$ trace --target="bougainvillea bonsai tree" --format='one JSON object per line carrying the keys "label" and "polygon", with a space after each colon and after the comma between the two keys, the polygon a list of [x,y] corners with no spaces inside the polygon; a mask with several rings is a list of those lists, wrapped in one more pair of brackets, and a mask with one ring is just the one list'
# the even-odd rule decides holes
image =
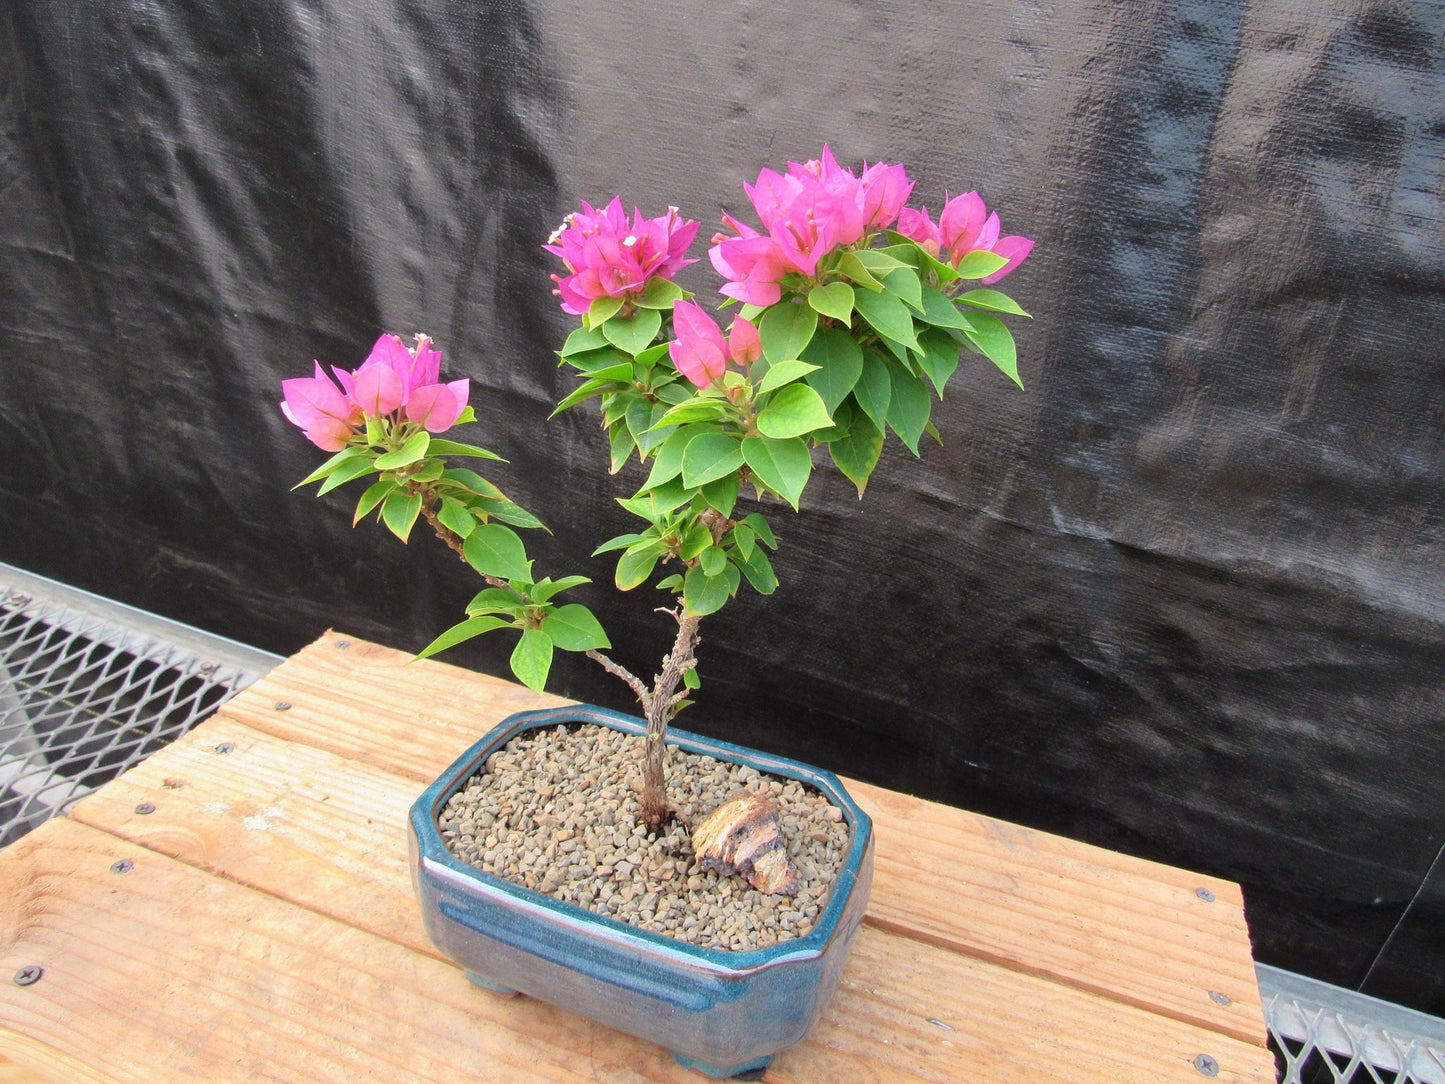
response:
{"label": "bougainvillea bonsai tree", "polygon": [[862,496],[890,432],[916,457],[925,436],[938,438],[930,413],[965,351],[984,356],[1019,386],[1014,340],[1001,315],[1028,315],[993,284],[1022,264],[1034,244],[1022,236],[1000,236],[1000,222],[975,191],[947,199],[935,223],[926,210],[906,207],[913,186],[902,165],[876,163],[856,173],[839,165],[826,147],[818,160],[762,172],[746,191],[761,227],[726,214],[708,252],[724,301],[712,312],[675,282],[700,225],[671,208],[660,217],[627,216],[620,199],[571,214],[544,247],[562,261],[554,290],[564,311],[581,319],[558,355],[582,379],[557,411],[598,399],[614,475],[636,457],[641,484],[618,502],[638,520],[637,529],[603,542],[595,553],[616,553],[615,586],[626,592],[651,582],[668,596],[675,637],[650,685],[610,657],[603,627],[585,605],[560,599],[586,577],[538,577],[518,529],[541,527],[538,520],[464,462],[500,458],[483,448],[442,437],[453,426],[473,420],[467,379],[440,382],[441,355],[423,334],[410,345],[384,334],[359,369],[284,381],[282,410],[332,457],[300,485],[319,482],[322,495],[353,479],[370,481],[357,503],[354,523],[372,513],[404,542],[420,518],[486,581],[461,620],[420,652],[425,657],[481,634],[507,628],[520,634],[510,660],[517,679],[540,691],[556,649],[583,652],[632,688],[648,721],[641,817],[654,832],[666,821],[664,741],[669,723],[698,685],[699,625],[747,586],[767,596],[779,586],[768,552],[778,546],[768,513],[781,505],[798,510],[821,448]]}

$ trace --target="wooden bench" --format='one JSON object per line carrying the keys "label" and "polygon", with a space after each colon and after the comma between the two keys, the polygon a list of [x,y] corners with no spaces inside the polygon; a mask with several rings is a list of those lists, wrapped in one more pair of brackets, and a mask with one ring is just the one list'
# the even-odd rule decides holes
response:
{"label": "wooden bench", "polygon": [[[663,1050],[524,997],[507,1001],[478,990],[427,941],[411,891],[404,816],[421,789],[488,728],[512,711],[559,702],[511,683],[331,633],[295,655],[187,735],[0,853],[0,1082],[135,1082],[698,1081]],[[870,909],[831,1005],[806,1041],[778,1055],[767,1082],[1256,1082],[1275,1081],[1238,886],[851,781],[848,786],[878,826],[877,873]]]}

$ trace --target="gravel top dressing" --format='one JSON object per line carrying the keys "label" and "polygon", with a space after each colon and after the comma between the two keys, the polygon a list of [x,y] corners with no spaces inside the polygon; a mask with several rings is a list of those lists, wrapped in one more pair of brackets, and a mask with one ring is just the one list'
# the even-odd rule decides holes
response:
{"label": "gravel top dressing", "polygon": [[[668,747],[668,797],[676,819],[662,836],[650,838],[638,818],[643,738],[587,723],[538,729],[519,735],[487,760],[485,768],[449,800],[438,821],[443,841],[453,856],[482,870],[606,916],[698,946],[747,952],[806,935],[813,928],[847,854],[850,830],[839,809],[812,787],[729,762]],[[780,805],[782,833],[800,884],[795,896],[767,895],[751,887],[742,876],[704,872],[694,860],[689,831],[724,801],[746,792],[768,795]]]}

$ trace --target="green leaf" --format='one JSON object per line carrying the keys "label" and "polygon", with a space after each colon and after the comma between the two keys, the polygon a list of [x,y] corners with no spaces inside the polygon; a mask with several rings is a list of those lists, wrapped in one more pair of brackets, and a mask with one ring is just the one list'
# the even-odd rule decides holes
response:
{"label": "green leaf", "polygon": [[438,520],[447,528],[464,539],[476,528],[478,522],[464,504],[452,497],[444,497],[437,513]]}
{"label": "green leaf", "polygon": [[1030,315],[1006,294],[992,289],[975,289],[959,295],[957,302],[988,310],[1018,315],[1026,317]]}
{"label": "green leaf", "polygon": [[664,483],[641,490],[631,498],[617,500],[619,504],[634,515],[654,523],[662,517],[693,498],[693,491],[684,485],[680,477]]}
{"label": "green leaf", "polygon": [[883,251],[872,249],[859,249],[855,251],[859,262],[880,278],[892,271],[910,265]]}
{"label": "green leaf", "polygon": [[854,290],[847,282],[836,281],[825,285],[814,287],[808,294],[808,304],[819,313],[837,320],[847,325],[850,321],[854,305]]}
{"label": "green leaf", "polygon": [[799,358],[816,330],[818,315],[814,309],[807,305],[785,302],[771,306],[762,316],[758,328],[764,356],[771,364]]}
{"label": "green leaf", "polygon": [[891,396],[891,379],[887,362],[871,351],[865,355],[863,373],[853,391],[853,398],[861,409],[881,432],[886,427]]}
{"label": "green leaf", "polygon": [[678,556],[685,561],[690,561],[696,558],[714,543],[711,531],[705,524],[699,521],[694,521],[687,529],[681,544],[678,549]]}
{"label": "green leaf", "polygon": [[699,616],[713,613],[722,608],[737,587],[726,573],[731,566],[725,564],[723,573],[713,576],[706,575],[700,567],[690,568],[685,575],[683,595],[688,614]]}
{"label": "green leaf", "polygon": [[510,623],[493,616],[478,616],[463,621],[446,630],[416,655],[413,661],[426,658],[455,645],[497,628],[510,627]]}
{"label": "green leaf", "polygon": [[469,506],[474,512],[481,512],[504,523],[517,527],[546,530],[545,525],[534,515],[515,503],[504,499],[498,500],[484,497],[471,499]]}
{"label": "green leaf", "polygon": [[481,591],[467,604],[466,611],[470,617],[491,613],[505,613],[515,617],[525,609],[527,604],[519,594],[510,588],[489,587]]}
{"label": "green leaf", "polygon": [[591,582],[588,577],[577,575],[563,577],[556,581],[545,579],[539,583],[534,585],[529,594],[532,599],[537,602],[545,602],[561,592]]}
{"label": "green leaf", "polygon": [[811,474],[812,463],[807,444],[802,438],[778,439],[766,437],[750,437],[742,442],[743,457],[758,479],[765,486],[782,497],[797,511],[802,492]]}
{"label": "green leaf", "polygon": [[943,397],[944,386],[959,364],[959,345],[947,332],[935,329],[928,329],[919,335],[920,351],[915,355],[920,367],[932,383],[939,398]]}
{"label": "green leaf", "polygon": [[507,580],[531,580],[531,562],[527,559],[523,542],[511,528],[497,523],[478,524],[465,540],[463,546],[465,559],[480,574]]}
{"label": "green leaf", "polygon": [[590,379],[581,384],[559,402],[549,417],[554,417],[558,414],[584,401],[604,394],[609,391],[616,390],[618,383],[616,379],[608,377]]}
{"label": "green leaf", "polygon": [[609,427],[610,463],[610,472],[616,474],[625,466],[632,452],[636,447],[636,442],[624,421],[620,421]]}
{"label": "green leaf", "polygon": [[912,313],[899,298],[888,292],[878,293],[861,293],[856,296],[856,308],[865,321],[882,335],[910,347],[916,346]]}
{"label": "green leaf", "polygon": [[608,345],[605,349],[591,351],[566,359],[566,362],[586,377],[610,379],[626,382],[631,380],[633,359]]}
{"label": "green leaf", "polygon": [[335,467],[322,483],[317,492],[318,497],[356,478],[376,471],[375,461],[368,454],[355,458],[349,459]]}
{"label": "green leaf", "polygon": [[829,443],[828,447],[831,457],[840,470],[856,487],[861,500],[868,480],[880,456],[884,441],[884,434],[865,413],[856,410],[847,434],[843,437]]}
{"label": "green leaf", "polygon": [[603,296],[593,300],[588,311],[583,317],[584,327],[595,330],[600,328],[603,324],[612,318],[622,307],[622,299],[608,296]]}
{"label": "green leaf", "polygon": [[978,249],[966,254],[957,266],[958,277],[964,279],[979,279],[989,276],[1002,268],[1008,262],[1006,258],[986,250]]}
{"label": "green leaf", "polygon": [[637,310],[631,317],[614,317],[602,325],[602,332],[612,344],[634,356],[652,344],[661,327],[661,315],[656,309],[645,308]]}
{"label": "green leaf", "polygon": [[553,641],[544,631],[529,628],[523,630],[521,638],[511,654],[510,663],[513,674],[527,687],[539,693],[544,691],[553,656]]}
{"label": "green leaf", "polygon": [[450,468],[442,474],[445,481],[470,493],[497,499],[506,499],[500,489],[470,469],[464,468]]}
{"label": "green leaf", "polygon": [[648,280],[642,293],[634,298],[634,304],[641,308],[650,309],[671,310],[674,302],[688,296],[686,292],[670,280],[655,275]]}
{"label": "green leaf", "polygon": [[928,323],[938,327],[969,330],[972,326],[969,318],[964,316],[950,300],[930,284],[924,284],[922,288],[923,311],[923,319]]}
{"label": "green leaf", "polygon": [[709,505],[724,517],[730,517],[740,491],[740,480],[738,471],[733,471],[701,487],[700,493]]}
{"label": "green leaf", "polygon": [[756,533],[747,525],[743,523],[738,523],[733,526],[729,536],[743,560],[747,559],[755,549],[756,543]]}
{"label": "green leaf", "polygon": [[639,533],[627,533],[608,540],[601,544],[592,552],[591,556],[595,557],[604,553],[620,549],[624,549],[648,538],[648,535]]}
{"label": "green leaf", "polygon": [[608,648],[612,645],[598,620],[586,606],[574,603],[560,607],[544,617],[541,623],[541,630],[548,635],[556,646],[569,651],[583,651]]}
{"label": "green leaf", "polygon": [[747,525],[756,535],[759,540],[770,549],[777,550],[777,541],[765,517],[760,513],[751,513],[740,522]]}
{"label": "green leaf", "polygon": [[898,297],[915,310],[921,312],[923,308],[920,279],[917,271],[910,267],[901,267],[883,275],[882,279],[888,292]]}
{"label": "green leaf", "polygon": [[403,542],[407,542],[411,530],[421,510],[422,498],[420,494],[397,490],[382,502],[382,518],[387,527]]}
{"label": "green leaf", "polygon": [[688,400],[671,407],[655,423],[657,427],[686,424],[692,422],[711,422],[719,420],[727,414],[729,407],[721,400],[692,396]]}
{"label": "green leaf", "polygon": [[790,384],[772,395],[767,405],[759,412],[756,421],[758,431],[765,437],[781,439],[801,436],[832,424],[832,419],[822,398],[812,387],[806,384]]}
{"label": "green leaf", "polygon": [[1017,369],[1016,345],[1008,328],[998,317],[982,312],[972,315],[973,330],[964,333],[993,363],[1022,389],[1023,385]]}
{"label": "green leaf", "polygon": [[476,457],[501,462],[507,462],[502,457],[486,449],[469,444],[433,437],[429,442],[426,453],[436,456],[444,456],[448,455]]}
{"label": "green leaf", "polygon": [[414,483],[430,483],[441,478],[446,468],[443,460],[439,458],[428,458],[406,475],[408,481]]}
{"label": "green leaf", "polygon": [[[786,360],[770,366],[757,386],[757,392],[761,394],[773,391],[787,384],[802,378],[818,369],[818,365],[798,360]],[[809,344],[810,348],[822,338],[816,335],[814,341]]]}
{"label": "green leaf", "polygon": [[563,358],[570,358],[575,355],[602,348],[607,345],[607,341],[599,330],[579,326],[570,333],[558,355]]}
{"label": "green leaf", "polygon": [[706,576],[715,577],[721,574],[727,562],[727,554],[722,548],[716,545],[710,545],[700,553],[699,565]]}
{"label": "green leaf", "polygon": [[861,286],[873,292],[879,292],[884,288],[882,283],[863,263],[855,250],[849,250],[844,253],[839,262],[839,271],[846,275],[855,286]]}
{"label": "green leaf", "polygon": [[818,367],[807,375],[807,383],[821,396],[826,410],[831,415],[844,400],[857,382],[863,370],[863,351],[849,331],[839,327],[824,327],[809,343],[802,356],[803,360]]}
{"label": "green leaf", "polygon": [[682,460],[682,477],[684,484],[690,488],[696,488],[737,470],[744,462],[741,446],[738,438],[722,433],[708,433],[697,436],[686,445]]}
{"label": "green leaf", "polygon": [[739,556],[734,562],[756,591],[764,595],[771,595],[776,589],[778,581],[765,550],[755,547],[746,559]]}
{"label": "green leaf", "polygon": [[379,481],[370,486],[362,495],[358,502],[353,519],[353,527],[388,496],[392,492],[398,488],[397,484],[393,479],[387,478]]}
{"label": "green leaf", "polygon": [[682,678],[685,687],[691,690],[696,690],[700,688],[701,681],[695,666],[684,671]]}
{"label": "green leaf", "polygon": [[647,580],[662,554],[662,547],[659,541],[653,548],[624,553],[618,560],[615,576],[615,584],[618,589],[624,591],[633,589]]}
{"label": "green leaf", "polygon": [[348,446],[326,460],[323,464],[304,479],[292,487],[293,491],[327,477],[344,463],[359,456],[367,454],[367,450],[356,446]]}
{"label": "green leaf", "polygon": [[430,433],[422,429],[406,440],[400,449],[383,454],[376,459],[375,466],[378,471],[396,470],[416,462],[426,455],[432,438]]}
{"label": "green leaf", "polygon": [[918,455],[918,443],[929,420],[931,405],[927,389],[922,380],[899,365],[889,365],[888,369],[891,380],[891,395],[888,413],[888,423],[914,455]]}

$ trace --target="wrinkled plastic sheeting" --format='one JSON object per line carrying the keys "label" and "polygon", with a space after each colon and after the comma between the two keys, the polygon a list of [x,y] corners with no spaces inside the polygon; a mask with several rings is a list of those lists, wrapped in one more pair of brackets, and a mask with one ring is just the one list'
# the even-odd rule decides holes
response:
{"label": "wrinkled plastic sheeting", "polygon": [[[475,589],[448,551],[419,538],[405,551],[373,525],[351,530],[349,502],[287,492],[317,458],[275,409],[278,381],[322,361],[354,367],[378,331],[427,329],[473,386],[487,442],[512,462],[491,475],[554,527],[537,552],[548,568],[592,574],[591,595],[626,663],[649,674],[668,632],[646,598],[613,596],[593,545],[628,526],[614,502],[639,476],[598,481],[604,446],[591,414],[545,420],[568,383],[551,354],[569,327],[551,299],[542,240],[577,200],[622,197],[653,215],[674,202],[710,230],[760,167],[815,156],[825,140],[843,162],[905,161],[929,207],[972,187],[1039,247],[1007,286],[1037,318],[1019,329],[1023,395],[985,364],[965,363],[935,415],[945,443],[912,458],[890,447],[861,504],[837,475],[819,474],[799,515],[774,513],[782,588],[771,601],[747,595],[704,627],[703,691],[686,724],[924,795],[1244,881],[1259,958],[1436,1012],[1445,1010],[1441,871],[1428,875],[1445,835],[1442,530],[1445,298],[1445,9],[1428,2],[1019,3],[452,4],[431,0],[180,5],[19,2],[0,12],[0,503],[0,558],[274,650],[293,650],[329,624],[408,648],[424,644]],[[567,694],[626,707],[624,692],[582,659],[557,670]],[[510,644],[480,642],[457,658],[502,673]],[[682,276],[691,289],[713,290],[705,260]]]}

